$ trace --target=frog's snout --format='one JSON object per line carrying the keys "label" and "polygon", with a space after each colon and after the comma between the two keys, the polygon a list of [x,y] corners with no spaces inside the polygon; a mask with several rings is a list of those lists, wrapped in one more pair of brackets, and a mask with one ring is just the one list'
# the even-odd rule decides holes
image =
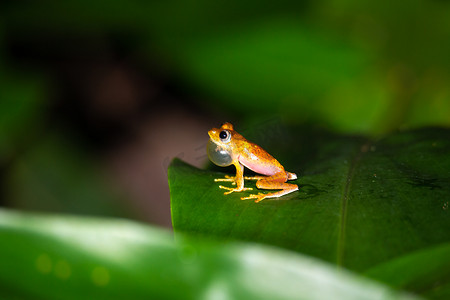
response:
{"label": "frog's snout", "polygon": [[213,138],[214,135],[218,133],[217,132],[215,129],[212,129],[208,131],[208,135],[211,137],[209,138]]}

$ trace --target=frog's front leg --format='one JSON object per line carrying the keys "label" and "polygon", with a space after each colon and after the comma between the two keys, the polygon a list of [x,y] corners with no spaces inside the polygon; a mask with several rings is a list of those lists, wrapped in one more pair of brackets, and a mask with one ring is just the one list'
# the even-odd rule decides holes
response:
{"label": "frog's front leg", "polygon": [[[230,182],[233,184],[231,185],[236,185],[236,177],[227,175],[225,175],[224,178],[218,178],[213,180],[216,182]],[[243,178],[246,180],[258,180],[266,178],[268,176],[244,176]]]}
{"label": "frog's front leg", "polygon": [[248,190],[252,190],[252,188],[245,188],[244,185],[244,179],[243,175],[244,169],[243,165],[238,162],[234,164],[236,168],[236,177],[226,176],[222,179],[215,179],[216,182],[221,181],[225,181],[232,182],[233,185],[236,185],[236,188],[225,187],[225,186],[220,185],[219,188],[229,190],[223,194],[225,194],[225,195],[229,194],[233,192],[238,192]]}

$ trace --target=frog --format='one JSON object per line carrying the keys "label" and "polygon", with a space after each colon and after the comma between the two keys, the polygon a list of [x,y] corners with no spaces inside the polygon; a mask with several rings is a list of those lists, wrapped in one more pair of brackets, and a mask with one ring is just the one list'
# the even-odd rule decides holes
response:
{"label": "frog", "polygon": [[[279,190],[274,192],[251,194],[249,196],[241,197],[241,200],[255,199],[256,203],[269,198],[278,198],[298,190],[298,184],[288,183],[286,181],[298,179],[295,173],[285,171],[285,169],[277,160],[260,146],[245,139],[242,135],[235,131],[231,123],[227,122],[222,124],[220,128],[213,128],[207,132],[210,138],[207,147],[208,158],[216,165],[223,167],[234,165],[236,169],[236,175],[232,176],[226,175],[225,178],[215,178],[214,182],[231,182],[233,187],[229,187],[221,185],[218,188],[228,190],[223,194],[227,195],[236,192],[241,192],[254,189],[244,186],[244,180],[256,180],[256,186],[258,189]],[[245,167],[260,175],[250,176],[244,176],[244,169]]]}

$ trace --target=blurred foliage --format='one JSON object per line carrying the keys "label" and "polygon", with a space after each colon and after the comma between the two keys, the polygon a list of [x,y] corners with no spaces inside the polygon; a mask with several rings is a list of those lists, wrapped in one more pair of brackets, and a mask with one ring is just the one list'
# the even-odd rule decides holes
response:
{"label": "blurred foliage", "polygon": [[5,299],[81,299],[85,298],[106,299],[275,299],[356,299],[380,300],[385,299],[420,299],[342,270],[337,270],[331,266],[317,260],[283,250],[242,243],[225,243],[186,238],[178,236],[176,242],[167,232],[125,220],[111,220],[65,216],[23,214],[6,210],[0,210],[0,237],[2,244],[0,255],[3,259],[0,271],[0,298]]}

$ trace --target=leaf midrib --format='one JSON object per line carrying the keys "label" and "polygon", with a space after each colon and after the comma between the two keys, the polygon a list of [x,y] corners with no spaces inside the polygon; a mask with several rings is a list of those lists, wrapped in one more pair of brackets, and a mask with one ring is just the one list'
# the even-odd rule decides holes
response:
{"label": "leaf midrib", "polygon": [[371,141],[365,141],[364,143],[358,144],[357,152],[356,153],[351,160],[346,179],[345,185],[341,199],[341,208],[338,237],[337,244],[337,254],[336,263],[339,267],[343,266],[343,260],[345,244],[346,227],[347,219],[347,206],[352,182],[356,168],[364,152],[362,149],[370,149]]}

